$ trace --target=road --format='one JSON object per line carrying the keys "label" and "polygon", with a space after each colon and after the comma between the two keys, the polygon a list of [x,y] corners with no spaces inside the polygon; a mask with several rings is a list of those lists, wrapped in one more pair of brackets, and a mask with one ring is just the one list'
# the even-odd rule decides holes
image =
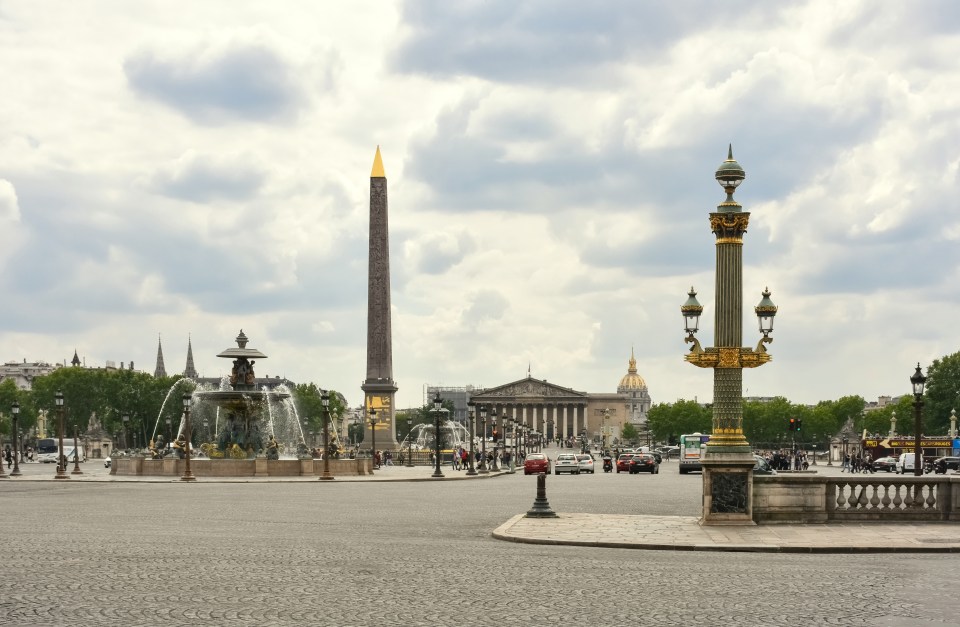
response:
{"label": "road", "polygon": [[[0,486],[0,535],[5,567],[0,574],[0,625],[256,624],[383,625],[491,624],[670,625],[710,624],[749,625],[957,625],[960,605],[953,590],[960,571],[956,555],[809,555],[644,551],[513,544],[492,540],[489,531],[533,504],[536,477],[518,474],[471,481],[421,482],[358,482],[194,483],[4,481]],[[606,474],[548,477],[548,500],[555,511],[622,514],[697,515],[701,482],[699,474],[679,476],[673,461],[664,463],[660,475]],[[26,464],[26,473],[55,473],[52,465]],[[102,464],[93,460],[81,466],[90,474],[105,474]]]}

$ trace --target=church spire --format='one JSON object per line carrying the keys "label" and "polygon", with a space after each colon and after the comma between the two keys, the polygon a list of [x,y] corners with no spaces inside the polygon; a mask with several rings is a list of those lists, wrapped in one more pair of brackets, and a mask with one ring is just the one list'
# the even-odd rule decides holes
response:
{"label": "church spire", "polygon": [[79,357],[78,356],[76,349],[75,350],[74,355],[71,361],[72,366],[77,367],[81,365],[81,361]]}
{"label": "church spire", "polygon": [[193,355],[192,352],[192,341],[190,336],[188,333],[188,350],[187,354],[186,367],[183,374],[184,377],[192,379],[197,379],[199,376],[195,368]]}
{"label": "church spire", "polygon": [[167,375],[165,368],[162,350],[162,346],[159,334],[158,335],[158,347],[156,365],[154,374],[155,378],[166,377]]}

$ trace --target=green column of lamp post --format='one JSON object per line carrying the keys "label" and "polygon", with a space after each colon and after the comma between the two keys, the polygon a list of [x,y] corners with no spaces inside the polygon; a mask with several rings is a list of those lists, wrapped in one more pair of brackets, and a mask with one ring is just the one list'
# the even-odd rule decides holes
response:
{"label": "green column of lamp post", "polygon": [[19,424],[18,419],[20,408],[19,402],[14,401],[11,408],[12,416],[13,451],[13,468],[10,474],[11,477],[22,475],[18,464],[19,430]]}
{"label": "green column of lamp post", "polygon": [[323,426],[323,441],[324,445],[323,458],[323,470],[319,480],[333,480],[334,478],[330,472],[329,463],[329,405],[330,399],[328,391],[324,390],[321,395]]}
{"label": "green column of lamp post", "polygon": [[180,480],[184,482],[191,482],[196,480],[191,469],[192,436],[190,411],[191,407],[192,398],[191,394],[184,394],[182,398],[184,417],[184,439],[185,461],[185,468]]}
{"label": "green column of lamp post", "polygon": [[77,424],[74,424],[74,468],[71,473],[73,475],[79,475],[84,474],[79,466],[79,449],[78,434],[79,428]]}
{"label": "green column of lamp post", "polygon": [[745,172],[733,158],[731,145],[727,158],[717,169],[715,177],[726,193],[726,198],[709,217],[711,230],[716,236],[715,318],[715,347],[703,348],[695,337],[703,308],[697,300],[695,289],[691,289],[681,311],[685,319],[686,343],[693,344],[685,360],[699,367],[713,369],[714,393],[712,431],[703,461],[704,476],[703,523],[752,524],[752,469],[754,461],[751,448],[743,433],[742,369],[760,366],[771,359],[764,346],[772,341],[770,337],[777,308],[770,299],[770,291],[764,290],[761,302],[755,308],[762,336],[755,350],[742,346],[742,262],[743,236],[746,232],[750,216],[732,196],[745,177]]}
{"label": "green column of lamp post", "polygon": [[487,412],[485,404],[480,406],[480,417],[482,433],[481,444],[481,458],[479,466],[478,474],[489,474],[486,457],[485,447],[487,435]]}
{"label": "green column of lamp post", "polygon": [[370,413],[369,423],[371,428],[371,467],[376,466],[377,469],[381,468],[376,462],[377,451],[376,446],[375,434],[376,429],[377,419],[376,415],[377,413],[375,409],[372,409]]}
{"label": "green column of lamp post", "polygon": [[920,366],[918,362],[915,372],[910,378],[915,399],[914,404],[915,423],[914,428],[914,475],[920,477],[923,473],[923,456],[921,443],[923,395],[926,378],[923,374]]}
{"label": "green column of lamp post", "polygon": [[473,476],[478,474],[474,464],[475,450],[475,441],[476,437],[475,428],[475,414],[476,408],[474,403],[471,400],[468,404],[469,408],[468,412],[470,441],[468,468],[466,475]]}
{"label": "green column of lamp post", "polygon": [[441,470],[441,453],[440,442],[441,438],[440,427],[440,421],[442,406],[442,399],[438,390],[432,403],[435,422],[434,440],[435,466],[435,471],[431,476],[434,478],[443,478],[444,476]]}
{"label": "green column of lamp post", "polygon": [[55,395],[55,399],[58,415],[58,450],[57,471],[54,479],[62,480],[70,478],[66,471],[66,461],[63,454],[63,444],[64,398],[62,392],[58,390]]}

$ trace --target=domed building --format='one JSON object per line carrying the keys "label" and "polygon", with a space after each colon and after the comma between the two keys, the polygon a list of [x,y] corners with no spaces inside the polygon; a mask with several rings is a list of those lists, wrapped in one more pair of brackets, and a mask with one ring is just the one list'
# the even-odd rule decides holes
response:
{"label": "domed building", "polygon": [[634,355],[632,347],[627,374],[622,377],[616,391],[624,398],[627,421],[639,428],[646,426],[648,412],[651,405],[651,401],[646,382],[638,373]]}

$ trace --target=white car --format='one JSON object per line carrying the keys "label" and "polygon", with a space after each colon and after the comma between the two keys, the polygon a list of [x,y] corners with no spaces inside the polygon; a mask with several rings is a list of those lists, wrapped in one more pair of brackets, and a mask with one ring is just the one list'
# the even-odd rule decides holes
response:
{"label": "white car", "polygon": [[574,453],[560,453],[557,457],[554,463],[554,471],[556,475],[566,472],[579,475],[580,471],[579,461]]}
{"label": "white car", "polygon": [[112,463],[112,460],[109,456],[104,459],[104,464],[105,468],[110,468]]}
{"label": "white car", "polygon": [[576,457],[578,461],[580,472],[587,472],[594,475],[594,460],[591,454],[577,454]]}

